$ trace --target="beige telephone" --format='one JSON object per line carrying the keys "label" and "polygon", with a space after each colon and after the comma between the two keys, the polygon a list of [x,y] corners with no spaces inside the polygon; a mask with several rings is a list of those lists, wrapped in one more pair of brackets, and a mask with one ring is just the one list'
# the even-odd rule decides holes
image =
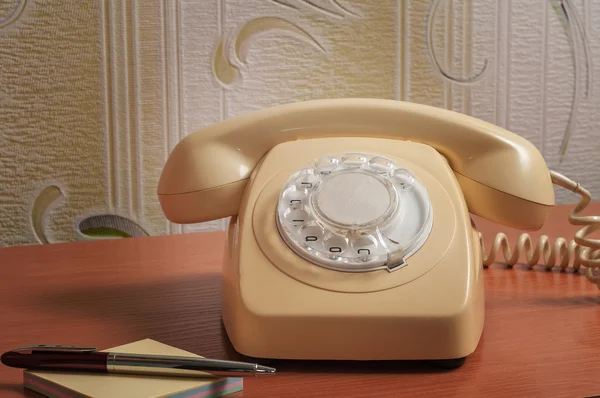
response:
{"label": "beige telephone", "polygon": [[496,126],[459,113],[418,104],[379,99],[334,99],[302,102],[264,109],[228,119],[187,136],[175,148],[166,163],[157,190],[165,216],[174,223],[195,223],[231,216],[224,268],[223,324],[235,349],[246,356],[261,358],[367,360],[404,359],[461,361],[475,350],[481,336],[484,319],[484,292],[481,267],[494,259],[484,254],[478,233],[470,219],[469,212],[511,227],[527,230],[540,229],[554,203],[553,182],[583,196],[570,218],[571,223],[586,226],[574,237],[578,245],[575,262],[584,266],[589,280],[600,286],[600,277],[594,272],[600,265],[600,241],[585,237],[600,227],[600,217],[576,216],[591,201],[588,192],[567,178],[548,170],[543,158],[530,141]]}

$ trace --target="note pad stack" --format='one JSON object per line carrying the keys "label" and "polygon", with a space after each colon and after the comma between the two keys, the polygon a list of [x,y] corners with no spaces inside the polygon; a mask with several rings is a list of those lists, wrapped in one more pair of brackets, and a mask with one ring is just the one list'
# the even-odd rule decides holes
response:
{"label": "note pad stack", "polygon": [[[70,398],[74,397],[115,398],[123,397],[132,398],[198,398],[221,397],[239,391],[243,389],[243,379],[238,377],[232,378],[191,378],[121,374],[98,374],[67,372],[39,371],[24,371],[24,387],[30,389],[50,398]],[[103,351],[144,354],[190,356],[195,358],[199,356],[183,350],[172,347],[150,339],[140,341],[108,349]]]}

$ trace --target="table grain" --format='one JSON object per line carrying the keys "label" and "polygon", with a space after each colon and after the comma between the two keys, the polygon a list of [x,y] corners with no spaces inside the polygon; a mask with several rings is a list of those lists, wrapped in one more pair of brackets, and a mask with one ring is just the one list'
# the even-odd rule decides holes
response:
{"label": "table grain", "polygon": [[[146,338],[150,338],[208,357],[239,359],[226,337],[220,318],[221,267],[225,238],[223,231],[188,234],[7,248],[0,249],[0,352],[31,344],[91,345],[103,349]],[[425,364],[398,362],[374,363],[291,361],[274,361],[278,376],[246,379],[244,390],[231,397],[311,397],[492,396],[586,397],[600,394],[600,290],[578,273],[526,269],[520,265],[510,269],[496,263],[484,272],[486,295],[486,319],[483,337],[477,350],[460,369],[442,372]],[[543,229],[531,234],[570,238],[577,228],[568,224],[567,215],[573,205],[557,206]],[[40,396],[22,389],[22,370],[2,367],[0,371],[0,397]],[[478,227],[485,235],[488,248],[494,233],[502,231],[514,242],[520,232],[475,218]],[[600,203],[593,203],[585,214],[600,214]]]}

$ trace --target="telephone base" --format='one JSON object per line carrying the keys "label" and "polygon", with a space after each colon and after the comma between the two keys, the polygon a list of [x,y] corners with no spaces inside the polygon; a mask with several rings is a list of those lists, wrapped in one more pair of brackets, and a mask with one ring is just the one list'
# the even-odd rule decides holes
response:
{"label": "telephone base", "polygon": [[[447,360],[450,366],[455,366],[476,349],[483,329],[485,307],[481,257],[478,234],[471,221],[455,176],[445,159],[430,147],[416,143],[369,139],[331,139],[325,138],[281,144],[271,150],[245,190],[239,215],[230,221],[224,259],[223,320],[228,336],[236,352],[252,357],[292,360],[407,361]],[[397,270],[379,269],[364,272],[344,272],[315,264],[291,250],[279,231],[276,215],[282,188],[290,176],[308,160],[337,151],[358,152],[375,153],[396,160],[426,188],[431,206],[435,210],[431,229],[422,248],[406,258],[406,264]],[[408,225],[413,220],[405,216]]]}

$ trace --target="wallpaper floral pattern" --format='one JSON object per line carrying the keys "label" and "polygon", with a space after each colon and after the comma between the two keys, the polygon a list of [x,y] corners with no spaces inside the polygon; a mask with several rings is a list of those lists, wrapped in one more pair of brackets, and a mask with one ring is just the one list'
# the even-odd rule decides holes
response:
{"label": "wallpaper floral pattern", "polygon": [[[376,97],[419,102],[463,112],[506,127],[531,140],[541,150],[551,167],[580,181],[597,197],[600,193],[598,129],[600,104],[593,102],[599,38],[600,5],[588,0],[539,0],[524,2],[509,0],[204,0],[7,0],[0,3],[0,245],[42,244],[87,239],[100,239],[222,229],[228,220],[185,226],[168,223],[161,212],[155,191],[160,171],[169,152],[180,139],[199,128],[237,114],[282,103],[315,98],[348,97]],[[564,203],[576,200],[558,189],[557,200]]]}

